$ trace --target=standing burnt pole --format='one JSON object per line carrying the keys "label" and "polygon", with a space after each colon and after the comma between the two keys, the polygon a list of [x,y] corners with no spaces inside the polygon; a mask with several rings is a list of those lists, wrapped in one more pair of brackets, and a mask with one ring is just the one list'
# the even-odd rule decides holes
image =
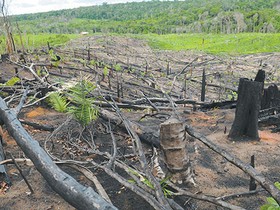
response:
{"label": "standing burnt pole", "polygon": [[205,69],[203,69],[202,82],[201,97],[201,101],[204,102],[205,101],[206,87],[206,78]]}
{"label": "standing burnt pole", "polygon": [[238,93],[237,108],[236,106],[235,118],[233,124],[229,133],[229,138],[235,140],[259,140],[258,127],[258,117],[261,106],[261,101],[263,92],[265,75],[264,71],[260,70],[257,75],[255,81],[250,80],[245,78],[241,78],[239,82]]}

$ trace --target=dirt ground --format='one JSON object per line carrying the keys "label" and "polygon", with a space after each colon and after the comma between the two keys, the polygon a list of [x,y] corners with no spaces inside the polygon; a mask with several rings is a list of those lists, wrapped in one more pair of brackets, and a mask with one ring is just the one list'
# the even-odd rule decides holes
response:
{"label": "dirt ground", "polygon": [[[49,69],[50,72],[63,74],[72,78],[79,76],[80,72],[70,68],[92,70],[101,72],[104,70],[92,67],[88,68],[84,62],[87,58],[87,50],[90,46],[92,59],[106,63],[126,65],[130,71],[125,73],[123,78],[125,93],[124,99],[132,101],[139,98],[139,88],[150,97],[161,97],[162,95],[149,89],[141,88],[139,84],[146,83],[150,79],[141,77],[147,71],[157,81],[157,85],[170,92],[173,98],[185,98],[198,101],[200,96],[200,84],[194,81],[186,83],[186,91],[182,90],[183,78],[174,81],[174,76],[192,62],[187,75],[199,82],[203,69],[206,69],[208,83],[237,88],[239,77],[253,78],[259,68],[265,69],[267,74],[266,85],[273,83],[279,83],[279,54],[275,53],[242,56],[236,57],[207,55],[199,52],[177,52],[152,50],[144,41],[121,37],[101,36],[95,36],[73,41],[66,45],[55,50],[63,59],[62,68]],[[280,181],[280,163],[279,159],[280,133],[271,133],[269,126],[259,126],[260,141],[230,141],[227,136],[233,122],[235,109],[213,109],[205,111],[199,110],[194,111],[192,106],[179,105],[177,109],[182,120],[191,125],[198,131],[202,133],[215,143],[248,164],[251,156],[255,156],[256,169],[274,182]],[[189,138],[188,150],[195,176],[195,186],[190,185],[186,186],[189,191],[217,197],[247,192],[249,188],[250,177],[197,140]],[[55,210],[74,209],[52,190],[40,174],[34,167],[24,163],[20,163],[20,167],[35,193],[30,195],[28,188],[19,172],[13,164],[7,165],[7,169],[12,185],[7,192],[0,194],[0,209],[47,210]],[[128,210],[153,209],[149,204],[100,170],[94,169],[95,174],[117,208]],[[67,115],[56,112],[45,103],[38,103],[33,106],[22,109],[19,119],[56,128],[67,120]],[[89,158],[96,159],[94,155],[90,157],[86,154],[77,150],[58,135],[53,139],[54,149],[49,152],[63,159],[83,160]],[[231,203],[247,209],[257,209],[264,204],[268,195],[266,192],[260,192],[249,196],[233,197],[226,200]],[[140,123],[158,131],[159,124],[166,119],[148,116],[141,118],[150,110],[131,110],[121,109],[130,120]],[[109,134],[104,131],[104,121],[100,119],[93,124],[94,134],[94,139],[99,150],[105,152],[111,152],[112,142]],[[186,209],[224,209],[206,202],[192,199],[182,196],[173,198]],[[231,91],[209,86],[205,97],[208,102],[228,99],[235,96]],[[4,149],[7,154],[11,153],[16,158],[25,158],[24,154],[13,139],[5,131],[3,137],[5,142]],[[127,134],[115,127],[113,131],[117,137],[118,151],[121,155],[129,154],[130,143]],[[23,126],[42,147],[51,132],[35,129],[31,126],[25,125]],[[15,65],[9,62],[1,62],[0,79],[7,80],[15,75]],[[81,184],[94,187],[94,185],[81,174],[63,165],[63,170],[75,177]],[[28,56],[29,62],[44,63],[49,63],[48,55],[43,53],[38,58],[33,54]],[[25,80],[33,80],[31,73],[20,68],[19,77]],[[152,148],[144,143],[147,160],[152,157]],[[99,84],[104,90],[110,91],[106,79]],[[69,78],[60,78],[53,75],[51,81],[65,81]],[[166,75],[165,71],[168,65],[171,69],[172,75]],[[132,164],[136,161],[132,158],[127,158],[126,162]],[[18,61],[16,56],[10,59]],[[258,184],[257,189],[262,189]],[[5,94],[1,97],[9,97]]]}

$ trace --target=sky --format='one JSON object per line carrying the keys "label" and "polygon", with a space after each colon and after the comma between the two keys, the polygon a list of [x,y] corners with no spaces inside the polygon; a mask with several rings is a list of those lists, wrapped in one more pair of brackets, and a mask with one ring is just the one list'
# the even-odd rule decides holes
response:
{"label": "sky", "polygon": [[55,10],[74,8],[85,6],[98,5],[100,5],[105,2],[109,4],[120,3],[130,2],[134,1],[138,1],[139,2],[144,0],[27,0],[29,1],[23,0],[6,0],[8,7],[8,11],[10,15],[18,14],[22,14],[33,13],[50,11]]}

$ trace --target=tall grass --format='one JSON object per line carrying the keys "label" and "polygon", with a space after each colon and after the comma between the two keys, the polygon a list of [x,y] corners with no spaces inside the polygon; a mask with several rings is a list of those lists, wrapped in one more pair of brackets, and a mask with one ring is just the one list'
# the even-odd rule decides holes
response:
{"label": "tall grass", "polygon": [[[25,45],[25,49],[30,49],[30,50],[44,46],[47,46],[47,42],[49,42],[51,46],[55,46],[64,44],[72,39],[79,37],[79,35],[75,34],[36,34],[38,35],[30,34],[23,35],[22,36],[24,47]],[[5,38],[4,36],[0,36],[0,54],[5,53]],[[21,45],[19,35],[14,36],[14,37],[15,44],[18,49],[21,49]]]}
{"label": "tall grass", "polygon": [[280,34],[247,33],[242,33],[238,34],[179,34],[181,35],[176,34],[160,35],[155,34],[141,35],[136,37],[146,39],[153,48],[167,50],[190,50],[201,51],[214,54],[226,53],[227,54],[248,54],[268,52],[280,52]]}

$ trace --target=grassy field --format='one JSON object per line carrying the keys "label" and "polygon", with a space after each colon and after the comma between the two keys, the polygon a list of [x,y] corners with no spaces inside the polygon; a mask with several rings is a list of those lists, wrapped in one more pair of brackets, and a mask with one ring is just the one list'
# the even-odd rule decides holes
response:
{"label": "grassy field", "polygon": [[[61,45],[71,40],[72,39],[79,37],[81,35],[75,34],[39,34],[37,35],[30,34],[26,35],[22,35],[23,43],[26,49],[33,49],[38,48],[43,46],[47,46],[47,42],[49,42],[51,46],[54,46]],[[1,54],[5,53],[5,40],[4,36],[0,36],[0,52]],[[20,38],[19,35],[15,35],[14,38],[15,43],[18,49],[22,49],[21,48]]]}
{"label": "grassy field", "polygon": [[[192,50],[215,54],[224,54],[237,55],[270,52],[280,52],[280,34],[247,33],[242,33],[240,34],[176,34],[160,35],[154,34],[130,35],[134,37],[146,40],[149,42],[150,46],[156,49],[167,50]],[[63,44],[67,42],[71,39],[74,39],[81,36],[77,34],[45,34],[33,35],[23,35],[23,40],[24,46],[28,49],[33,49],[44,46],[49,42],[51,46],[55,46]],[[0,54],[4,53],[5,45],[5,40],[3,36],[0,36]],[[14,39],[17,46],[20,50],[20,40],[19,36],[15,36]]]}
{"label": "grassy field", "polygon": [[252,33],[242,33],[238,34],[185,34],[177,35],[179,34],[159,35],[155,34],[141,35],[136,37],[141,38],[148,40],[150,45],[154,48],[158,49],[169,50],[190,50],[201,51],[214,54],[221,54],[221,53],[238,55],[243,54],[247,54],[267,52],[280,52],[280,34],[274,34]]}

